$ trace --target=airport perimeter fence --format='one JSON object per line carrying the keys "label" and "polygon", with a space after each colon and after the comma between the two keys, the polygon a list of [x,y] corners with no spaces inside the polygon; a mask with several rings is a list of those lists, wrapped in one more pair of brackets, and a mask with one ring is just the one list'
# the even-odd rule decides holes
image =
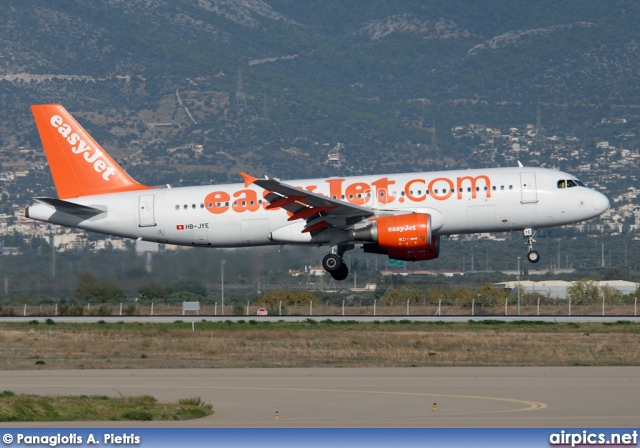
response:
{"label": "airport perimeter fence", "polygon": [[519,305],[514,301],[506,301],[503,306],[474,306],[466,307],[441,304],[432,304],[414,305],[409,302],[402,306],[386,306],[375,303],[364,305],[334,305],[324,302],[299,305],[290,305],[266,306],[260,303],[228,304],[223,309],[221,303],[201,304],[198,311],[183,311],[183,303],[169,304],[90,304],[72,306],[44,305],[4,305],[0,310],[0,315],[6,316],[43,317],[70,316],[193,316],[221,318],[225,316],[313,316],[320,317],[343,316],[503,316],[629,316],[638,316],[637,298],[633,303],[614,305],[603,304],[573,305],[561,301],[555,304]]}

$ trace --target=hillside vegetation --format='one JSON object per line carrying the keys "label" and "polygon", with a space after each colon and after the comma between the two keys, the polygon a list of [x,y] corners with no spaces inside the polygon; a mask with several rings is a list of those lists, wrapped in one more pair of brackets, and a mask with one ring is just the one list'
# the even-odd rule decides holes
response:
{"label": "hillside vegetation", "polygon": [[396,171],[464,165],[470,147],[453,140],[448,131],[453,125],[481,122],[501,127],[507,122],[535,123],[539,105],[544,105],[544,127],[562,127],[577,133],[609,111],[623,109],[635,118],[640,100],[640,87],[635,78],[640,68],[640,5],[633,1],[498,1],[482,3],[463,1],[334,1],[311,3],[288,0],[114,1],[85,2],[76,0],[22,2],[6,0],[0,13],[4,25],[0,31],[0,99],[0,146],[40,148],[28,107],[31,103],[62,102],[109,150],[115,148],[127,167],[149,184],[180,181],[186,172],[192,182],[224,181],[238,169],[287,177],[337,173],[324,164],[329,151],[340,142],[345,162],[339,172]]}

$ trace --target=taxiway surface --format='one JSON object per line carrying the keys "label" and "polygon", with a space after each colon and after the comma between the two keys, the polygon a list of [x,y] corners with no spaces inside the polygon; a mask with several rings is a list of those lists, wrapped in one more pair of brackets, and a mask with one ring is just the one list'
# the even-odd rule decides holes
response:
{"label": "taxiway surface", "polygon": [[0,427],[217,427],[546,427],[636,427],[640,419],[640,367],[530,367],[417,368],[308,368],[262,369],[69,370],[0,371],[0,390],[47,395],[106,395],[110,396],[151,395],[160,400],[172,401],[196,396],[213,405],[215,413],[207,418],[178,422],[108,422],[2,423]]}

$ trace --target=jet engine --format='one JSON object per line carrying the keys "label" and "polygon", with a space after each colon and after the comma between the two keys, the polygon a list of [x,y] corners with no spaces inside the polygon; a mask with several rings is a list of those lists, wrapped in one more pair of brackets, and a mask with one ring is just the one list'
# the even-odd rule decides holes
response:
{"label": "jet engine", "polygon": [[413,213],[409,214],[383,216],[371,219],[371,225],[350,232],[353,239],[359,241],[367,241],[374,244],[363,244],[364,252],[385,254],[394,259],[409,261],[417,261],[434,259],[439,256],[440,238],[431,234],[431,215],[423,213]]}

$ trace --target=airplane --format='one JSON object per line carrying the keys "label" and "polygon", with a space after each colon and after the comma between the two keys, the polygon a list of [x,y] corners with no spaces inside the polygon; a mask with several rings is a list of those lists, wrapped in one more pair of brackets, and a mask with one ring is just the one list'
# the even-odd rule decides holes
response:
{"label": "airplane", "polygon": [[454,234],[517,231],[523,231],[529,262],[537,263],[541,255],[533,248],[536,229],[581,222],[598,216],[608,209],[609,201],[605,195],[587,187],[574,176],[557,170],[519,166],[513,167],[322,178],[286,181],[267,177],[259,178],[240,172],[243,182],[238,184],[156,188],[141,184],[130,177],[60,104],[44,104],[31,107],[57,192],[58,198],[36,197],[25,213],[27,218],[104,234],[166,244],[220,248],[274,245],[310,245],[331,247],[321,264],[335,280],[344,280],[350,272],[343,258],[345,252],[359,245],[365,252],[386,255],[392,259],[408,261],[432,260],[439,256],[441,236]]}

